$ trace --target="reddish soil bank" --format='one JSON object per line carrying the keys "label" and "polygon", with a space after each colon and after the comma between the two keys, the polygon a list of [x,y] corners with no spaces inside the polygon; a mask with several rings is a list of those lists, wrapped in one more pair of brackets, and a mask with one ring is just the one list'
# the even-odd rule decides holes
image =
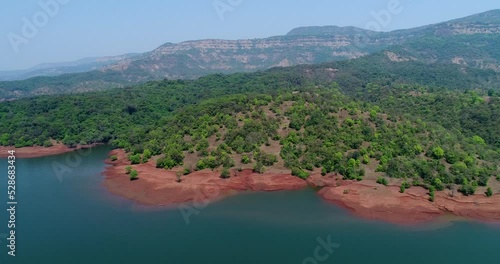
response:
{"label": "reddish soil bank", "polygon": [[125,152],[122,150],[113,150],[109,155],[116,155],[119,159],[115,162],[108,161],[107,163],[113,165],[106,168],[104,185],[111,192],[115,194],[135,201],[144,205],[173,205],[186,202],[203,203],[210,201],[219,199],[236,192],[249,190],[250,191],[266,191],[295,190],[308,187],[306,182],[290,175],[280,174],[256,174],[249,170],[245,170],[241,172],[232,172],[230,179],[220,179],[220,172],[208,170],[194,172],[186,176],[182,176],[182,182],[178,184],[177,179],[176,172],[156,169],[153,160],[146,164],[134,165],[133,169],[137,170],[139,174],[139,180],[131,182],[128,175],[125,174],[125,167],[129,165]]}
{"label": "reddish soil bank", "polygon": [[430,221],[447,214],[478,220],[492,222],[500,222],[500,194],[489,198],[482,194],[466,197],[458,193],[453,196],[445,192],[437,192],[435,202],[430,202],[428,193],[425,189],[418,187],[412,187],[402,194],[399,191],[399,186],[385,186],[377,184],[372,180],[366,180],[359,182],[342,180],[340,176],[322,176],[318,173],[314,173],[307,181],[302,180],[288,174],[256,174],[249,170],[245,170],[241,172],[232,172],[231,179],[220,179],[220,172],[207,170],[195,172],[186,176],[182,176],[182,183],[177,182],[176,172],[156,169],[153,161],[143,164],[132,166],[139,174],[139,180],[131,182],[125,172],[125,167],[129,165],[126,153],[122,150],[114,150],[109,154],[118,156],[118,161],[106,163],[113,165],[106,168],[104,185],[112,193],[135,201],[144,205],[173,205],[186,202],[192,202],[200,204],[223,198],[228,195],[242,191],[273,191],[302,189],[308,186],[323,187],[318,194],[326,200],[349,209],[359,216],[366,218],[401,224],[411,224]]}
{"label": "reddish soil bank", "polygon": [[82,149],[90,148],[96,145],[80,145],[74,148],[71,148],[59,143],[55,143],[52,147],[46,147],[38,146],[18,148],[10,147],[6,147],[0,146],[0,158],[5,158],[11,155],[7,152],[14,149],[16,158],[34,158],[55,155],[66,153]]}
{"label": "reddish soil bank", "polygon": [[458,193],[451,197],[449,193],[443,192],[436,192],[435,202],[430,202],[429,199],[428,191],[420,187],[413,187],[407,190],[402,195],[398,186],[385,186],[377,184],[372,181],[360,181],[362,182],[337,180],[333,177],[322,177],[314,174],[308,181],[311,185],[324,186],[318,193],[326,200],[345,207],[351,210],[362,217],[402,224],[409,224],[434,220],[439,216],[447,214],[452,214],[458,216],[482,221],[493,222],[500,222],[500,194],[489,198],[482,194],[467,197]]}

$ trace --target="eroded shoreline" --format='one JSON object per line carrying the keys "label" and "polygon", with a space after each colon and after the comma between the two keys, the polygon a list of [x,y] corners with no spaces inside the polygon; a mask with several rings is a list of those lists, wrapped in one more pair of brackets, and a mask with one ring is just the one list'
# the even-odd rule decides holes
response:
{"label": "eroded shoreline", "polygon": [[318,174],[314,174],[306,181],[288,174],[257,174],[248,169],[240,172],[233,171],[230,179],[221,179],[218,171],[203,170],[182,177],[182,182],[178,184],[175,171],[160,170],[156,169],[153,160],[146,164],[134,165],[133,168],[139,172],[140,180],[131,182],[125,172],[125,168],[129,163],[123,150],[113,150],[109,155],[115,155],[119,158],[116,162],[107,161],[112,166],[106,167],[104,185],[112,193],[130,199],[142,205],[157,206],[165,206],[191,202],[200,203],[221,199],[229,195],[243,191],[274,191],[297,190],[309,187],[321,188],[317,193],[325,200],[348,209],[360,217],[400,224],[410,224],[434,221],[439,217],[449,214],[470,219],[489,222],[500,222],[500,194],[489,198],[482,194],[477,194],[473,196],[464,196],[458,193],[451,197],[443,192],[438,192],[434,203],[430,202],[427,190],[420,187],[414,187],[407,189],[405,193],[399,193],[399,186],[384,186],[368,180],[360,181],[346,181],[334,176],[322,176]]}
{"label": "eroded shoreline", "polygon": [[[437,192],[434,203],[430,202],[427,190],[420,187],[414,187],[407,189],[405,193],[400,193],[398,186],[385,186],[377,184],[372,180],[354,181],[343,180],[337,176],[322,176],[318,173],[313,173],[307,181],[298,178],[288,174],[256,174],[250,170],[232,171],[230,179],[220,179],[220,172],[208,170],[198,171],[182,177],[182,182],[178,184],[176,171],[158,170],[153,161],[133,166],[139,173],[140,180],[131,182],[124,168],[129,165],[126,153],[120,149],[111,151],[109,155],[116,155],[119,159],[114,162],[107,160],[108,166],[103,173],[105,177],[103,183],[106,189],[115,195],[132,200],[142,205],[149,206],[173,206],[185,203],[205,203],[221,199],[233,194],[244,191],[275,191],[298,190],[310,187],[320,188],[318,193],[324,200],[346,208],[358,216],[364,218],[400,224],[413,224],[434,221],[447,214],[479,221],[500,223],[500,194],[488,197],[481,193],[471,196],[464,196],[458,193],[451,196],[444,192]],[[50,148],[38,147],[31,147],[15,149],[17,158],[33,158],[61,154],[91,147],[94,145],[80,146],[71,149],[59,143]],[[4,158],[12,148],[0,147],[0,157]]]}

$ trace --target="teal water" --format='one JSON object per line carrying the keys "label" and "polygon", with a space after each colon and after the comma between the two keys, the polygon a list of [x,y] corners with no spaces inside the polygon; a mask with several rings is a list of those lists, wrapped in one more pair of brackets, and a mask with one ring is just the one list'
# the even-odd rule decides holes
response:
{"label": "teal water", "polygon": [[[69,154],[33,159],[17,160],[17,240],[16,257],[8,257],[5,237],[0,240],[0,263],[171,263],[175,264],[208,263],[266,264],[271,263],[429,263],[497,263],[500,258],[500,226],[469,222],[458,222],[407,227],[356,218],[343,209],[322,201],[313,190],[267,193],[251,193],[234,196],[209,205],[190,217],[188,225],[178,209],[155,209],[142,207],[106,192],[102,185],[102,172],[106,166],[103,162],[110,148],[98,147],[80,160]],[[6,160],[1,158],[0,207],[6,208],[7,195]],[[0,234],[7,232],[7,214],[3,208],[0,220]],[[73,170],[58,176],[53,168],[53,164],[66,166]],[[328,241],[338,245],[330,252],[323,249],[319,240]],[[316,248],[320,248],[317,255],[318,259],[314,257]]]}

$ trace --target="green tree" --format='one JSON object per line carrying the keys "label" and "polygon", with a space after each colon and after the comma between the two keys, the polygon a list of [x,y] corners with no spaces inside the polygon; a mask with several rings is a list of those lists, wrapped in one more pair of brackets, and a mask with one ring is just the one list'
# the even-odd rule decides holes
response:
{"label": "green tree", "polygon": [[431,156],[436,159],[442,159],[444,157],[445,153],[445,151],[440,147],[437,147],[433,148],[431,152]]}

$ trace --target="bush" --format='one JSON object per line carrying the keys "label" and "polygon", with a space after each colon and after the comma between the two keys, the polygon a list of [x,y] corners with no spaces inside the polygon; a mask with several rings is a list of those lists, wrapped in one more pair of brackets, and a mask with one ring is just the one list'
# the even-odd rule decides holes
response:
{"label": "bush", "polygon": [[108,158],[112,161],[117,161],[118,159],[119,158],[115,155],[113,155]]}
{"label": "bush", "polygon": [[444,186],[442,182],[439,178],[436,178],[433,183],[433,186],[439,191],[440,191],[444,190]]}
{"label": "bush", "polygon": [[429,201],[434,202],[435,200],[435,194],[436,188],[434,186],[430,186],[429,188],[429,192],[430,198],[429,196]]}
{"label": "bush", "polygon": [[132,166],[129,166],[125,167],[126,174],[130,174],[132,170]]}
{"label": "bush", "polygon": [[379,184],[383,184],[381,185],[387,186],[388,184],[388,180],[384,177],[380,177],[377,179],[377,183]]}
{"label": "bush", "polygon": [[138,179],[138,172],[136,170],[132,170],[130,173],[130,180],[133,181]]}
{"label": "bush", "polygon": [[405,193],[406,188],[405,185],[402,184],[400,187],[400,193]]}
{"label": "bush", "polygon": [[466,184],[461,187],[460,187],[459,191],[465,196],[474,195],[477,189],[477,187],[472,184]]}
{"label": "bush", "polygon": [[141,155],[137,154],[133,155],[129,155],[129,161],[133,164],[131,165],[140,164],[141,162]]}
{"label": "bush", "polygon": [[241,161],[243,164],[248,164],[252,161],[251,160],[247,155],[243,155]]}
{"label": "bush", "polygon": [[253,171],[257,173],[262,174],[265,172],[265,168],[263,164],[260,162],[258,162],[254,165],[253,170]]}
{"label": "bush", "polygon": [[444,150],[440,147],[436,147],[431,150],[431,157],[433,157],[435,159],[442,159],[445,155],[445,154]]}
{"label": "bush", "polygon": [[489,197],[493,196],[493,192],[491,188],[489,187],[486,192],[487,193],[485,193],[487,197]]}
{"label": "bush", "polygon": [[221,175],[219,176],[223,179],[227,179],[230,178],[230,172],[228,168],[223,168],[222,172],[221,170]]}
{"label": "bush", "polygon": [[300,178],[305,180],[306,179],[311,175],[307,172],[299,168],[293,168],[292,171],[292,175]]}
{"label": "bush", "polygon": [[189,168],[184,168],[183,173],[183,175],[187,175],[191,174],[192,170]]}

